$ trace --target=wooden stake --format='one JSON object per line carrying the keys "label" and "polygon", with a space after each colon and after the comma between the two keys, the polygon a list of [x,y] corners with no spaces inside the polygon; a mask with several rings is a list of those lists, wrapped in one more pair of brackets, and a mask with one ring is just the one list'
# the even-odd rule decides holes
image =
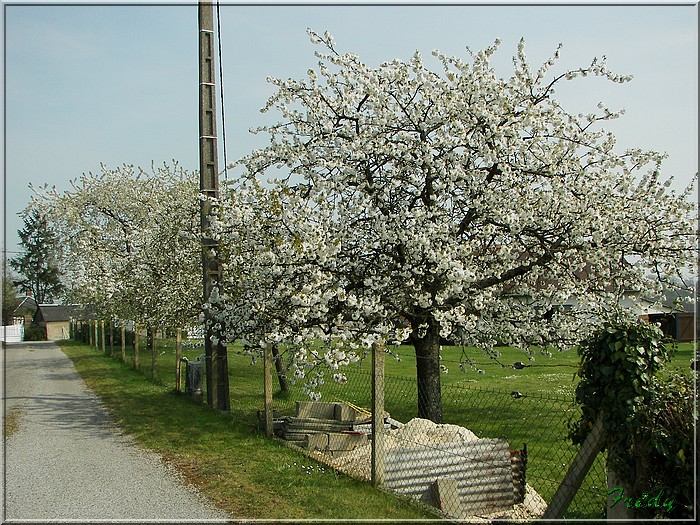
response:
{"label": "wooden stake", "polygon": [[181,355],[181,329],[178,328],[176,331],[175,358],[176,356],[176,392],[181,393],[181,365],[180,361]]}
{"label": "wooden stake", "polygon": [[266,347],[264,350],[263,369],[264,373],[264,404],[265,426],[266,435],[270,437],[273,435],[273,417],[272,394],[272,355],[270,347]]}
{"label": "wooden stake", "polygon": [[382,486],[384,483],[384,474],[385,470],[384,465],[384,400],[384,348],[382,344],[374,343],[372,347],[372,429],[371,444],[372,448],[371,455],[371,481],[374,486]]}
{"label": "wooden stake", "polygon": [[575,459],[541,519],[561,519],[568,508],[597,455],[602,449],[604,445],[603,423],[602,422],[603,416],[601,412],[594,425],[582,444]]}

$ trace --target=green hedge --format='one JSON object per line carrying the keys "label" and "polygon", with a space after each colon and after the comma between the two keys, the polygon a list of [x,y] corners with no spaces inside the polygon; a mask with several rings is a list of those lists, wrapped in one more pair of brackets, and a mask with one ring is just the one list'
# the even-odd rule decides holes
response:
{"label": "green hedge", "polygon": [[46,329],[39,327],[26,327],[24,333],[24,341],[46,341]]}
{"label": "green hedge", "polygon": [[648,490],[653,487],[657,490],[663,490],[665,499],[673,500],[672,510],[661,513],[655,507],[648,508],[646,513],[649,518],[659,517],[681,519],[693,518],[694,492],[694,390],[694,379],[690,373],[675,371],[666,378],[656,378],[653,385],[651,402],[640,409],[636,415],[638,431],[633,440],[634,444],[632,452],[637,459],[638,488]]}

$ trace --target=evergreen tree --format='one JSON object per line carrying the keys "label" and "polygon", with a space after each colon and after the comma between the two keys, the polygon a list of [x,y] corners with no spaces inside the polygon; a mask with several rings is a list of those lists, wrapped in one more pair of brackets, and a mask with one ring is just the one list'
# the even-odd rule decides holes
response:
{"label": "evergreen tree", "polygon": [[52,301],[59,297],[63,290],[63,286],[60,280],[61,275],[58,264],[56,236],[49,225],[47,218],[34,209],[24,211],[24,228],[19,230],[20,244],[24,250],[23,254],[10,260],[10,264],[21,276],[17,283],[19,287],[31,291],[37,304]]}
{"label": "evergreen tree", "polygon": [[17,291],[12,278],[9,274],[3,277],[2,294],[2,325],[10,325],[15,310],[19,305],[21,301],[17,294]]}

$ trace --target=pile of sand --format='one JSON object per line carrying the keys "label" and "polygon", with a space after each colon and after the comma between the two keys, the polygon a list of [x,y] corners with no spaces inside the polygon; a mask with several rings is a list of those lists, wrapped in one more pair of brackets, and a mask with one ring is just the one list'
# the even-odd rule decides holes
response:
{"label": "pile of sand", "polygon": [[[400,428],[387,431],[385,435],[384,444],[385,451],[409,447],[426,446],[457,445],[477,441],[478,436],[466,428],[455,425],[445,424],[437,424],[429,420],[417,418],[411,420]],[[332,461],[334,467],[354,477],[368,481],[371,481],[371,442],[340,456],[334,457]],[[513,509],[486,516],[478,516],[486,521],[494,519],[530,519],[540,517],[546,509],[547,504],[541,496],[530,486],[526,484],[526,493],[524,502],[514,506]]]}
{"label": "pile of sand", "polygon": [[[426,419],[416,418],[411,420],[400,428],[387,431],[385,435],[384,444],[385,451],[419,445],[430,446],[437,446],[447,444],[459,444],[478,440],[478,436],[466,428],[455,425],[445,424],[438,424]],[[369,481],[371,477],[370,463],[371,459],[371,442],[333,459],[333,464],[341,470],[355,477]]]}

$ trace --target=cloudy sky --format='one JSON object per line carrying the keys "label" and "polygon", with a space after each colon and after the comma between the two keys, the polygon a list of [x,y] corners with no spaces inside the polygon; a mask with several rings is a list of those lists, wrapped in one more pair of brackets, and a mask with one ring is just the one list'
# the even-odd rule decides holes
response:
{"label": "cloudy sky", "polygon": [[[608,128],[616,132],[620,149],[635,146],[669,153],[663,174],[676,177],[675,189],[684,186],[698,170],[698,5],[605,5],[513,5],[454,3],[449,5],[372,3],[271,5],[222,2],[220,10],[226,144],[229,162],[264,143],[264,138],[250,135],[248,129],[277,118],[258,112],[272,91],[265,77],[299,78],[318,61],[305,29],[331,32],[338,50],[356,53],[371,66],[393,58],[407,59],[418,49],[427,58],[434,49],[466,58],[466,47],[479,51],[500,37],[503,43],[493,62],[503,76],[509,75],[519,38],[525,37],[527,54],[534,68],[549,58],[560,42],[563,46],[556,72],[588,65],[593,57],[605,55],[610,69],[635,78],[631,83],[620,85],[589,78],[570,83],[557,97],[572,112],[592,110],[600,100],[612,108],[626,108],[627,114]],[[10,257],[17,248],[16,230],[23,225],[17,214],[30,202],[29,183],[54,185],[62,190],[83,173],[99,171],[101,162],[110,167],[132,164],[146,168],[176,159],[188,170],[198,169],[198,19],[196,3],[104,5],[31,5],[22,1],[4,3],[5,157],[5,243]]]}

